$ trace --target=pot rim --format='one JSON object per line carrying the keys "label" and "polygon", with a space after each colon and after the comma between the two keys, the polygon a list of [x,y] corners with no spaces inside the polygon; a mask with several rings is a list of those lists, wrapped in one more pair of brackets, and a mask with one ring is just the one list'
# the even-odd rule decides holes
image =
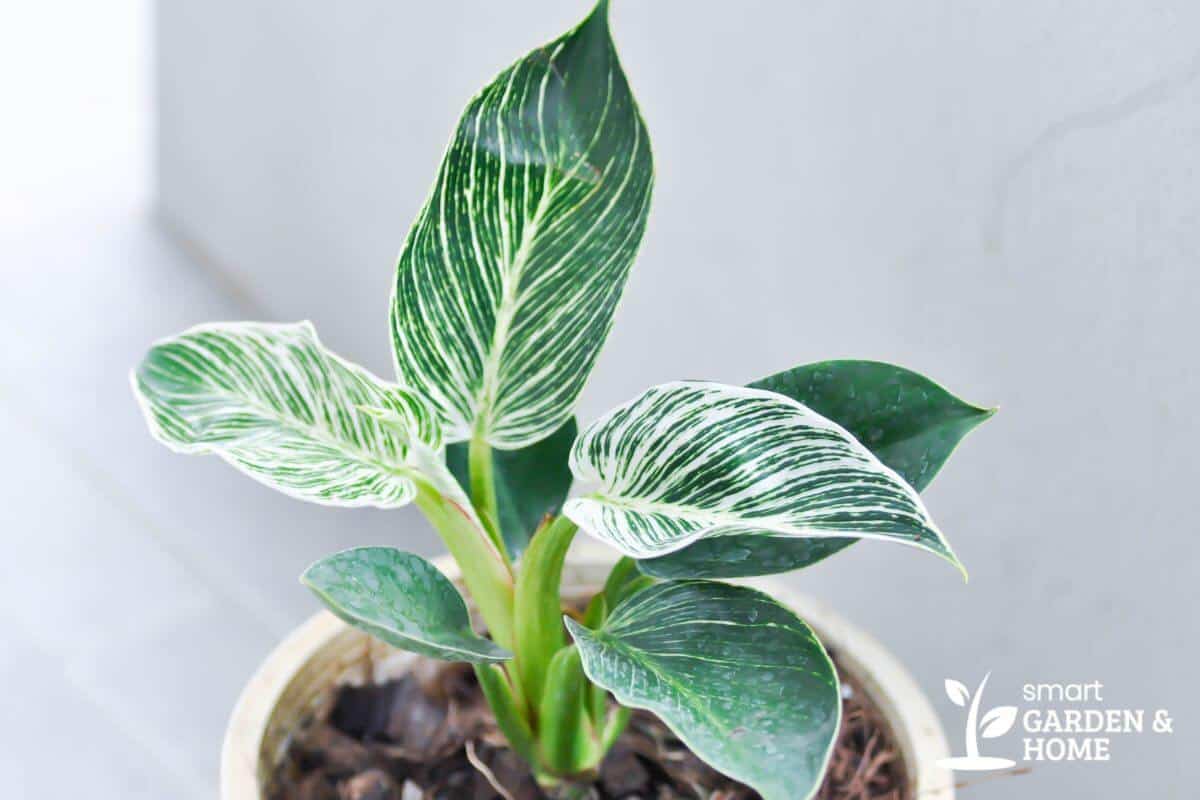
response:
{"label": "pot rim", "polygon": [[[936,800],[955,800],[953,773],[936,765],[939,760],[949,757],[949,748],[940,720],[924,692],[896,657],[871,635],[841,617],[830,606],[789,588],[777,575],[731,582],[762,589],[791,608],[814,629],[821,641],[837,654],[838,664],[863,687],[886,720],[903,753],[906,772],[913,795]],[[350,628],[328,611],[322,609],[290,633],[264,660],[244,688],[230,716],[221,750],[220,784],[222,800],[259,800],[259,777],[263,743],[281,698],[318,652]],[[568,564],[581,570],[608,568],[616,559],[608,550],[585,546],[573,549]],[[433,561],[449,578],[458,579],[458,567],[446,556]]]}

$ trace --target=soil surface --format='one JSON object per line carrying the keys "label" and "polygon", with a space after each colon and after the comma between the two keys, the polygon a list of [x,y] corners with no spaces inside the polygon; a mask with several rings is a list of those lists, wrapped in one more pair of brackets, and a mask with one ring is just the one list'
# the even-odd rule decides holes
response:
{"label": "soil surface", "polygon": [[[415,668],[400,679],[380,685],[341,687],[326,716],[311,721],[295,736],[267,794],[268,800],[541,800],[545,797],[520,758],[505,746],[469,666],[418,659]],[[628,728],[609,752],[586,796],[590,800],[752,800],[760,795],[706,766],[652,714],[636,710]],[[843,723],[818,800],[908,800],[901,758],[869,697],[843,675]]]}

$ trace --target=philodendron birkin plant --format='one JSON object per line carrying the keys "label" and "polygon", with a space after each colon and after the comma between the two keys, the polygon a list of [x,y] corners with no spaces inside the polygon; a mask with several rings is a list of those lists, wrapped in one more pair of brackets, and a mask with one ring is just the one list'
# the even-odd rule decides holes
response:
{"label": "philodendron birkin plant", "polygon": [[[487,634],[474,630],[459,590],[428,561],[401,548],[365,547],[339,552],[311,566],[301,578],[337,616],[396,647],[436,659],[471,663],[501,731],[546,789],[567,796],[590,778],[636,707],[652,711],[707,763],[774,800],[808,797],[818,789],[839,726],[841,699],[835,666],[807,623],[765,593],[719,580],[783,572],[808,566],[864,538],[908,544],[960,565],[918,496],[962,437],[990,414],[907,369],[869,361],[830,361],[793,368],[746,386],[687,380],[653,387],[577,432],[573,408],[607,333],[646,224],[654,173],[648,133],[618,60],[603,0],[579,26],[510,66],[470,101],[455,130],[432,190],[400,252],[389,316],[397,381],[387,382],[325,350],[310,324],[229,323],[199,326],[153,346],[132,379],[153,435],[174,450],[217,455],[264,484],[302,499],[329,505],[394,508],[415,502],[453,556]],[[567,549],[580,528],[622,554],[602,590],[582,608],[565,608],[559,590]],[[574,478],[583,490],[566,499]]]}

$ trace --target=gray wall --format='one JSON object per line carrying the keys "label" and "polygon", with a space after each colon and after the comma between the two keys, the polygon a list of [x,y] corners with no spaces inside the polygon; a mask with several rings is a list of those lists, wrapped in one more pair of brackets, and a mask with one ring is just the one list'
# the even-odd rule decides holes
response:
{"label": "gray wall", "polygon": [[[1000,404],[1002,413],[969,440],[928,493],[929,504],[972,573],[968,586],[941,562],[905,548],[866,545],[793,579],[874,631],[910,665],[957,739],[963,721],[939,690],[946,675],[972,684],[993,669],[990,703],[1015,702],[1021,682],[1102,680],[1108,705],[1171,708],[1184,731],[1172,737],[1119,737],[1111,764],[1039,765],[1030,776],[980,784],[968,797],[1181,797],[1200,774],[1182,748],[1199,707],[1190,681],[1198,651],[1193,613],[1200,558],[1194,522],[1197,371],[1194,362],[1200,233],[1200,5],[1193,2],[776,2],[708,3],[623,0],[615,10],[616,35],[655,144],[659,178],[650,229],[607,348],[581,405],[585,420],[654,382],[683,376],[742,382],[800,362],[843,355],[893,360],[926,372],[974,402]],[[208,3],[159,3],[160,204],[163,217],[225,271],[234,289],[274,319],[312,318],[330,346],[387,374],[386,307],[394,254],[430,183],[453,122],[467,98],[509,60],[563,30],[585,10],[584,1],[303,2],[214,0]],[[1020,751],[1015,734],[994,744],[997,756]]]}

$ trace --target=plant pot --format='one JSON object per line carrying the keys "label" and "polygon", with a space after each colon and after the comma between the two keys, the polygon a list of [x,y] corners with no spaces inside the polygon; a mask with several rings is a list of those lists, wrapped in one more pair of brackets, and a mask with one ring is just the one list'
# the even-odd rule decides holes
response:
{"label": "plant pot", "polygon": [[[334,699],[331,688],[340,684],[388,680],[405,672],[414,657],[375,640],[339,620],[327,611],[321,611],[295,630],[266,659],[241,693],[226,730],[221,759],[221,800],[261,800],[261,792],[287,748],[292,733]],[[953,774],[935,765],[949,754],[944,732],[928,699],[900,663],[880,643],[820,603],[788,589],[782,580],[762,578],[742,582],[766,591],[808,622],[831,651],[836,651],[838,664],[865,690],[885,720],[902,754],[912,796],[927,800],[954,800]],[[565,597],[589,595],[600,589],[615,557],[581,540],[573,550],[564,570],[562,588]],[[457,581],[458,569],[448,557],[435,562],[448,576]]]}

